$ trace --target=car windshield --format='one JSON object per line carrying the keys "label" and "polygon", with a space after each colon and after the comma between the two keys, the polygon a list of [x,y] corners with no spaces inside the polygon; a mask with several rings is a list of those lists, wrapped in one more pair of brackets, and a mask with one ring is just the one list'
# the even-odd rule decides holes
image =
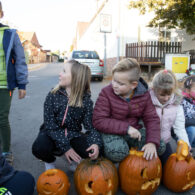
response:
{"label": "car windshield", "polygon": [[73,58],[76,59],[99,59],[99,58],[98,54],[94,51],[74,51],[73,54]]}

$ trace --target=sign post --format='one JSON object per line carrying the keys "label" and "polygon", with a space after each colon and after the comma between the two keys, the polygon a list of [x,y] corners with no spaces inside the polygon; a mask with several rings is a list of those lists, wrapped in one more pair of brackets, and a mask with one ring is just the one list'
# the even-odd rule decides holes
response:
{"label": "sign post", "polygon": [[106,52],[106,33],[111,33],[112,31],[111,19],[111,15],[105,14],[101,14],[100,17],[100,32],[104,33],[104,76],[106,76],[107,72],[106,55],[107,55]]}

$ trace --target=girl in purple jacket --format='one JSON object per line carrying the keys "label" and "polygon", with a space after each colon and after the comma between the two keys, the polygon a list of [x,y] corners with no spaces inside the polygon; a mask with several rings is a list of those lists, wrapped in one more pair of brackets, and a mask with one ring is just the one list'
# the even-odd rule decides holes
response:
{"label": "girl in purple jacket", "polygon": [[155,75],[152,82],[152,90],[151,88],[150,93],[152,100],[153,104],[154,104],[161,123],[161,138],[166,144],[166,150],[160,157],[162,163],[164,166],[164,164],[168,158],[173,152],[170,144],[171,136],[171,128],[173,128],[174,132],[178,138],[183,140],[188,143],[189,147],[190,146],[187,134],[185,128],[185,120],[183,108],[181,104],[182,96],[179,92],[177,86],[177,81],[173,72],[169,70],[162,70]]}
{"label": "girl in purple jacket", "polygon": [[[158,116],[152,103],[147,84],[140,76],[141,71],[138,62],[134,59],[129,58],[121,61],[112,69],[112,83],[102,89],[96,102],[93,115],[93,124],[95,128],[101,132],[104,146],[104,156],[114,162],[119,162],[125,158],[129,153],[129,148],[137,146],[144,151],[144,157],[148,160],[158,155],[156,149],[160,144],[160,121]],[[140,120],[142,120],[146,129],[143,129]]]}

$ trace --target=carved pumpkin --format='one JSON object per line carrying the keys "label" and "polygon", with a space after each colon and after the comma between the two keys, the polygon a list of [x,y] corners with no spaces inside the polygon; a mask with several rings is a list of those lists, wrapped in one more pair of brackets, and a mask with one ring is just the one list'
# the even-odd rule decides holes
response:
{"label": "carved pumpkin", "polygon": [[117,170],[113,163],[110,161],[106,159],[102,158],[98,158],[97,160],[93,160],[87,159],[84,160],[78,165],[76,170],[74,174],[74,180],[76,189],[78,194],[81,195],[112,195],[116,194],[116,193],[118,189],[118,177]]}
{"label": "carved pumpkin", "polygon": [[191,189],[195,184],[195,161],[189,153],[189,151],[187,143],[182,140],[178,141],[177,149],[176,153],[172,154],[168,159],[164,167],[163,176],[163,182],[165,186],[169,189],[174,192],[184,192]]}
{"label": "carved pumpkin", "polygon": [[154,158],[151,160],[146,160],[143,156],[144,152],[131,149],[130,151],[130,155],[129,155],[122,161],[121,162],[119,166],[119,176],[121,189],[128,195],[138,195],[136,194],[144,195],[148,195],[153,193],[158,187],[159,186],[162,174],[162,167],[161,162],[159,158]]}
{"label": "carved pumpkin", "polygon": [[67,195],[70,187],[70,184],[67,175],[62,171],[58,169],[49,169],[41,174],[38,179],[37,184],[37,190],[39,195]]}

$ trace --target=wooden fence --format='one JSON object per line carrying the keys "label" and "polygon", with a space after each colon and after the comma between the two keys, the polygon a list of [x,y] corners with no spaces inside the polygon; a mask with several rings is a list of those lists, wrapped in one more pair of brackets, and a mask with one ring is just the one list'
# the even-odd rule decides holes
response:
{"label": "wooden fence", "polygon": [[148,42],[132,43],[126,44],[126,57],[135,58],[136,58],[140,64],[145,63],[160,63],[164,64],[164,60],[166,52],[167,53],[181,53],[181,49],[182,43],[180,42],[164,42],[154,41],[150,41]]}

